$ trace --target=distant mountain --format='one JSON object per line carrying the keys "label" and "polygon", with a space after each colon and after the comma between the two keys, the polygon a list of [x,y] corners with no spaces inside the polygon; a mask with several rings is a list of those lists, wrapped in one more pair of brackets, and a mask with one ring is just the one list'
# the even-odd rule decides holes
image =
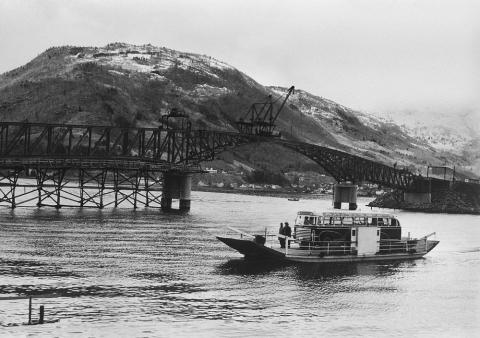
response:
{"label": "distant mountain", "polygon": [[[366,157],[374,157],[378,160],[391,164],[393,159],[399,166],[410,167],[413,171],[416,167],[424,174],[427,165],[446,165],[451,167],[455,165],[457,170],[471,176],[476,176],[471,173],[480,174],[480,138],[473,114],[457,118],[455,124],[446,117],[440,118],[420,120],[419,115],[414,113],[382,114],[358,111],[348,108],[328,99],[316,96],[299,89],[290,99],[290,107],[301,112],[305,117],[313,119],[323,130],[328,132],[328,137]],[[279,87],[268,87],[278,95],[287,89]],[[292,132],[299,137],[305,136],[303,132],[294,127]],[[306,137],[306,141],[317,142],[319,141]]]}
{"label": "distant mountain", "polygon": [[461,154],[464,158],[469,159],[470,164],[464,168],[480,175],[480,110],[470,109],[466,109],[461,107],[449,106],[441,109],[427,108],[419,108],[415,110],[404,110],[392,112],[378,112],[374,113],[377,117],[399,125],[404,132],[428,144],[439,151]]}
{"label": "distant mountain", "polygon": [[[251,103],[260,101],[270,94],[277,96],[285,94],[286,88],[263,86],[247,75],[232,66],[208,56],[181,52],[162,47],[147,45],[138,46],[122,43],[114,43],[103,47],[77,47],[67,46],[50,48],[25,65],[0,75],[0,118],[4,121],[31,121],[132,126],[158,126],[160,117],[173,107],[183,109],[191,117],[194,127],[230,131],[236,130],[235,121],[245,113]],[[387,164],[425,169],[428,164],[456,163],[458,167],[472,165],[467,155],[448,148],[442,149],[415,134],[412,130],[384,119],[350,109],[332,101],[311,94],[298,89],[291,97],[277,121],[278,127],[284,137],[329,146],[383,162]],[[265,145],[260,147],[250,146],[242,147],[223,157],[228,163],[242,163],[253,168],[282,170],[312,166],[300,155],[283,150],[283,156],[270,156],[278,151],[277,146]]]}

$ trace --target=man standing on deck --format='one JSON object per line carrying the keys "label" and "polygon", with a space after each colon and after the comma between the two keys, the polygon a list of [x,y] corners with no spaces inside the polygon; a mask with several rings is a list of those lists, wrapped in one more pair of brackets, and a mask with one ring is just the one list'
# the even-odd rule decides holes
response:
{"label": "man standing on deck", "polygon": [[[291,228],[289,226],[288,222],[285,222],[285,225],[283,229],[283,234],[287,237],[291,237]],[[288,247],[290,247],[290,241],[288,241]],[[285,248],[285,243],[284,244],[283,248],[284,246]],[[285,238],[284,241],[285,242]]]}
{"label": "man standing on deck", "polygon": [[[280,243],[281,248],[285,248],[285,238],[283,237],[278,237],[278,239]],[[280,223],[279,234],[280,235],[284,235],[284,228],[283,223]]]}

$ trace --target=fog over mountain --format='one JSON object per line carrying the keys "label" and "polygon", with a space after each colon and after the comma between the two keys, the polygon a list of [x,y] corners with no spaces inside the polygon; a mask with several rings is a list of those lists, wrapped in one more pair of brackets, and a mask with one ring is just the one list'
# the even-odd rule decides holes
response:
{"label": "fog over mountain", "polygon": [[[177,51],[165,47],[114,43],[101,47],[83,47],[67,46],[50,48],[25,65],[0,75],[0,116],[3,121],[30,121],[138,126],[159,126],[159,117],[173,107],[183,109],[190,117],[195,128],[236,131],[235,121],[242,117],[251,103],[260,101],[270,94],[276,97],[286,94],[286,88],[275,86],[264,86],[233,66],[209,56]],[[451,121],[440,112],[435,112],[435,123],[431,123],[431,112],[404,112],[400,114],[360,112],[330,100],[299,89],[292,95],[277,122],[284,137],[328,146],[347,151],[391,165],[395,164],[425,173],[427,165],[455,165],[458,170],[471,170],[479,173],[478,132],[472,121],[473,113],[465,112],[461,119]],[[270,161],[259,161],[258,158],[270,158],[273,146],[246,147],[234,152],[235,159],[252,166],[268,166],[281,170],[292,161],[308,161],[283,151],[285,159],[274,158]]]}
{"label": "fog over mountain", "polygon": [[480,110],[473,107],[468,107],[445,105],[434,108],[432,107],[420,107],[417,109],[404,109],[396,111],[387,111],[371,113],[376,117],[385,121],[390,121],[398,125],[407,133],[427,143],[436,149],[454,153],[463,153],[465,157],[471,159],[471,165],[466,167],[467,169],[477,173],[480,173]]}

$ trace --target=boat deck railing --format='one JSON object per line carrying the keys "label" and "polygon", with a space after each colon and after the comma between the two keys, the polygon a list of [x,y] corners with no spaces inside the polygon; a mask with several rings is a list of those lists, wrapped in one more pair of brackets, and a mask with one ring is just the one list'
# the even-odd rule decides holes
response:
{"label": "boat deck railing", "polygon": [[396,253],[407,253],[420,252],[427,251],[427,245],[426,241],[420,240],[414,239],[416,240],[381,240],[379,244],[379,254]]}
{"label": "boat deck railing", "polygon": [[302,242],[298,243],[298,249],[305,250],[323,253],[325,255],[348,255],[355,254],[356,250],[355,243],[350,241],[317,241],[313,242]]}
{"label": "boat deck railing", "polygon": [[304,242],[297,240],[294,238],[276,234],[266,234],[266,240],[265,245],[273,249],[277,249],[281,247],[280,246],[279,238],[285,238],[285,242],[286,252],[290,249],[294,249],[299,250],[318,253],[326,255],[348,255],[355,254],[356,251],[355,242],[347,241],[312,241]]}

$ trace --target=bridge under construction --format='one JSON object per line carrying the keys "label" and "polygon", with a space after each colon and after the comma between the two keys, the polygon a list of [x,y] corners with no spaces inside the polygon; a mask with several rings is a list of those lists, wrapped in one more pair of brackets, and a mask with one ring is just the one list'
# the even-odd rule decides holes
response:
{"label": "bridge under construction", "polygon": [[[370,182],[405,191],[420,200],[426,200],[432,188],[449,186],[453,182],[422,177],[409,171],[380,163],[329,147],[285,140],[274,129],[275,121],[289,96],[293,91],[293,86],[276,110],[274,101],[270,98],[265,102],[253,104],[245,117],[238,122],[239,132],[227,132],[193,129],[186,115],[174,109],[167,115],[163,115],[157,128],[128,128],[104,126],[18,122],[0,122],[0,204],[14,208],[22,206],[81,207],[93,207],[98,208],[123,206],[138,207],[158,207],[169,211],[172,207],[172,200],[179,199],[179,210],[190,210],[191,174],[202,172],[200,162],[211,160],[226,149],[250,143],[263,142],[273,142],[298,152],[318,163],[339,182]],[[480,185],[475,183],[462,183],[469,189],[480,195]]]}

